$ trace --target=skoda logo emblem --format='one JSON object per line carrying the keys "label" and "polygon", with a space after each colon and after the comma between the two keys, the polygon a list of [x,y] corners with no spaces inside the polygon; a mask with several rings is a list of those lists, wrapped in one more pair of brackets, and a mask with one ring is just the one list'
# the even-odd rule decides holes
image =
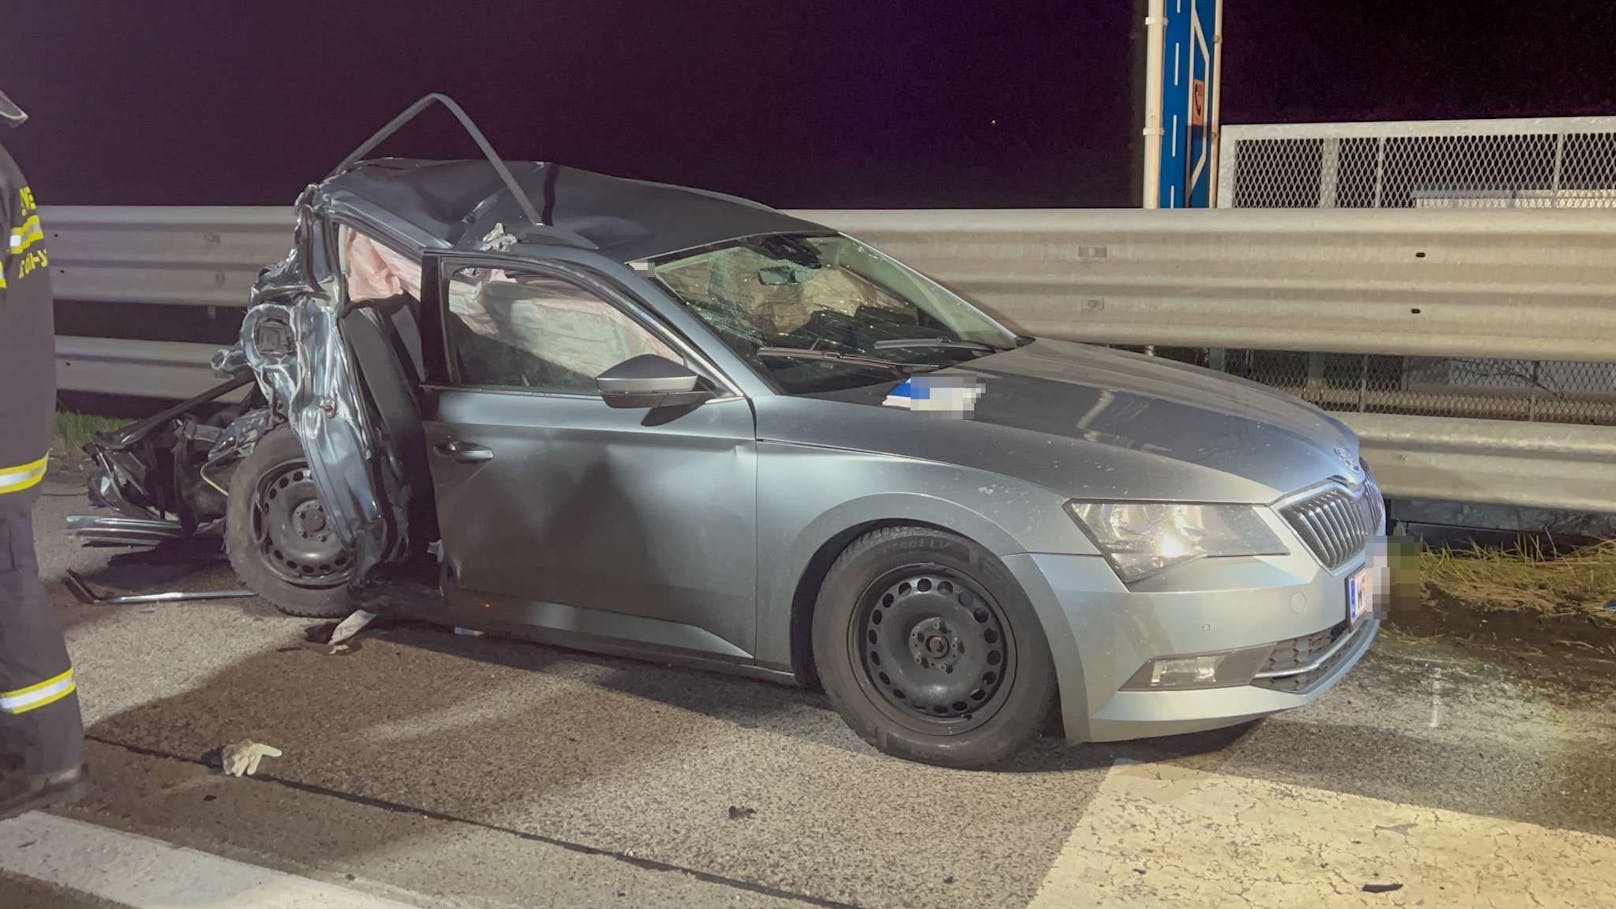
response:
{"label": "skoda logo emblem", "polygon": [[1363,473],[1362,468],[1352,456],[1351,452],[1346,449],[1341,447],[1336,447],[1334,452],[1340,461],[1355,475]]}

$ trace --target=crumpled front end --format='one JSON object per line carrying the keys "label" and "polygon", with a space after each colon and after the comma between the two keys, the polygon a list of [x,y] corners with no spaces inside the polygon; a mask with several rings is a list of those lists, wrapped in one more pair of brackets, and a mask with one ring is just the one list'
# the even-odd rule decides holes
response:
{"label": "crumpled front end", "polygon": [[89,501],[116,514],[78,515],[69,520],[70,533],[88,542],[141,545],[200,536],[222,536],[232,470],[270,432],[286,422],[299,440],[328,523],[353,560],[356,581],[402,552],[410,530],[407,508],[411,495],[398,454],[379,438],[362,383],[362,374],[341,326],[345,314],[353,305],[342,282],[343,258],[318,185],[300,197],[294,247],[284,259],[261,272],[240,329],[238,344],[215,353],[211,366],[228,382],[118,431],[100,435],[85,448],[95,463],[89,479]]}
{"label": "crumpled front end", "polygon": [[342,337],[339,321],[347,303],[341,281],[341,258],[317,211],[317,187],[310,187],[299,201],[295,247],[283,261],[263,271],[241,329],[240,348],[272,410],[283,415],[302,445],[329,522],[342,543],[354,553],[357,579],[388,558],[406,531],[404,509],[390,507],[383,491],[401,486],[395,453],[379,449],[366,407],[353,354]]}
{"label": "crumpled front end", "polygon": [[116,431],[97,434],[83,449],[93,462],[87,477],[89,503],[116,513],[71,515],[67,524],[73,537],[89,543],[141,545],[194,537],[218,536],[222,531],[227,499],[228,465],[248,452],[267,428],[269,414],[255,393],[230,403],[251,380],[245,370],[222,369],[225,380],[210,390]]}

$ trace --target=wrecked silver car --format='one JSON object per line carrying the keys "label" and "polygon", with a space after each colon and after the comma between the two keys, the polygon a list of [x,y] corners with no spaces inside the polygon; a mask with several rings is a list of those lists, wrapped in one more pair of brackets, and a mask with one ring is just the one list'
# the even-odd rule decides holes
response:
{"label": "wrecked silver car", "polygon": [[[1341,679],[1369,648],[1380,623],[1375,543],[1384,526],[1383,504],[1350,430],[1313,406],[1218,373],[1118,351],[1022,336],[950,291],[856,239],[742,199],[531,162],[503,162],[446,98],[486,153],[486,161],[365,160],[380,141],[435,97],[407,111],[299,199],[293,251],[259,278],[237,345],[214,362],[231,379],[214,392],[94,443],[93,497],[118,513],[79,520],[83,536],[130,541],[218,534],[243,581],[288,613],[338,617],[359,606],[611,653],[652,657],[821,686],[852,727],[875,747],[906,758],[962,767],[989,766],[1022,748],[1056,709],[1071,741],[1111,740],[1221,727],[1308,703]],[[245,401],[219,404],[246,385]]]}

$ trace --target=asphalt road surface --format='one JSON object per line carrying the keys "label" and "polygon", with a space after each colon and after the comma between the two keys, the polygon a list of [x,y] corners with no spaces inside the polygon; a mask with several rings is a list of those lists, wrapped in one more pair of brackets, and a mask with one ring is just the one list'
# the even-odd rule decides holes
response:
{"label": "asphalt road surface", "polygon": [[[125,607],[77,605],[59,583],[70,566],[108,590],[235,586],[228,568],[70,545],[59,530],[63,516],[84,506],[76,486],[52,484],[39,512],[41,555],[74,652],[90,734],[94,794],[76,809],[0,823],[0,903],[8,906],[205,905],[289,906],[1092,905],[1616,906],[1616,666],[1551,643],[1524,659],[1464,649],[1451,642],[1386,636],[1346,682],[1313,706],[1232,731],[1139,743],[1070,747],[1048,738],[1001,772],[959,772],[906,763],[877,754],[848,730],[818,693],[642,662],[612,659],[417,625],[375,625],[344,655],[305,640],[317,622],[283,617],[258,600]],[[208,752],[245,738],[281,748],[251,779],[227,778],[208,766]]]}

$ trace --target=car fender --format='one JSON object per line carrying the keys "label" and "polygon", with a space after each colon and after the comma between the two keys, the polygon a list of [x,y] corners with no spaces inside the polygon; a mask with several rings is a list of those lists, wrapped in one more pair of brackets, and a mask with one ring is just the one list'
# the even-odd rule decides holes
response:
{"label": "car fender", "polygon": [[[1016,555],[1030,551],[1093,553],[1092,545],[1061,510],[1062,496],[1035,484],[957,465],[873,453],[774,443],[760,444],[758,657],[761,661],[801,673],[801,626],[793,624],[799,585],[810,572],[822,571],[841,549],[867,527],[907,523],[938,526],[977,542],[1009,566]],[[1057,662],[1075,666],[1075,650],[1066,616],[1048,608],[1050,598],[1036,595],[1039,581],[1013,572],[1034,604],[1052,649],[1071,652],[1067,661],[1057,652]]]}
{"label": "car fender", "polygon": [[[820,560],[827,556],[831,559],[865,527],[896,524],[920,524],[940,527],[975,541],[997,557],[1021,586],[1033,608],[1050,650],[1062,703],[1086,704],[1082,662],[1070,621],[1055,594],[1015,534],[992,517],[955,502],[920,492],[885,492],[861,496],[827,508],[802,529],[791,545],[774,586],[784,588],[784,603],[759,604],[769,615],[792,617],[795,592],[804,575],[828,567]],[[776,631],[760,626],[760,644],[806,632],[805,616],[797,615],[795,629],[790,622]],[[806,667],[800,664],[808,653],[800,639],[794,653],[781,660],[802,678]],[[771,564],[760,555],[760,566]],[[760,576],[760,587],[769,580]]]}

